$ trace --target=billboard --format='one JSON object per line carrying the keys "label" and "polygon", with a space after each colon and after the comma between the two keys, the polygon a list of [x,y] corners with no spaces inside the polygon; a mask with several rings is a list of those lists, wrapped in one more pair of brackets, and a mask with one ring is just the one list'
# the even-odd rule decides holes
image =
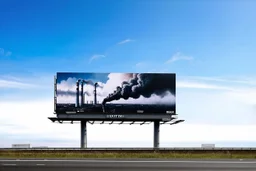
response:
{"label": "billboard", "polygon": [[60,72],[56,74],[55,96],[55,113],[58,114],[130,114],[176,114],[176,75],[172,73],[74,73]]}

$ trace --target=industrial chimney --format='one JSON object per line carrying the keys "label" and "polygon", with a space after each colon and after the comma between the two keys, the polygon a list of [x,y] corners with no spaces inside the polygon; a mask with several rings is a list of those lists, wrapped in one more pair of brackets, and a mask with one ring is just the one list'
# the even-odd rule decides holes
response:
{"label": "industrial chimney", "polygon": [[96,89],[98,85],[98,83],[95,83],[94,86],[94,104],[97,104],[97,93]]}
{"label": "industrial chimney", "polygon": [[83,89],[85,81],[83,79],[81,82],[81,102],[80,106],[82,107],[84,103],[84,96]]}
{"label": "industrial chimney", "polygon": [[76,83],[76,105],[74,106],[79,107],[79,85],[81,80],[79,78]]}

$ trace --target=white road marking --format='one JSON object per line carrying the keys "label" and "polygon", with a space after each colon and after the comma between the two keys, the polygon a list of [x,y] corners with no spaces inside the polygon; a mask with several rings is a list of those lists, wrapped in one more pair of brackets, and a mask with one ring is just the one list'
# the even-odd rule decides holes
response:
{"label": "white road marking", "polygon": [[33,159],[29,160],[23,159],[25,160],[18,160],[20,161],[14,160],[0,160],[0,162],[38,162],[42,161],[45,162],[86,162],[105,163],[202,163],[211,164],[209,163],[216,164],[256,164],[256,160],[252,161],[243,161],[239,160],[233,161],[217,161],[197,160],[199,161],[193,160],[182,160],[161,160],[145,160],[147,161],[139,160],[81,160],[61,160],[55,159],[57,160],[40,160],[42,159],[35,160]]}
{"label": "white road marking", "polygon": [[38,166],[45,166],[45,164],[35,164]]}

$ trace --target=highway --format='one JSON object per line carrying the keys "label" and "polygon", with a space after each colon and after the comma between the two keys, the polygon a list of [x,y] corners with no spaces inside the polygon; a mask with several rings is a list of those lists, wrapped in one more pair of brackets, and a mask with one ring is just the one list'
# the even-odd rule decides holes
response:
{"label": "highway", "polygon": [[150,159],[134,159],[130,160],[118,159],[83,159],[79,160],[47,159],[12,160],[4,159],[0,159],[0,170],[3,171],[118,171],[122,170],[127,171],[256,171],[256,160],[206,160],[176,160]]}

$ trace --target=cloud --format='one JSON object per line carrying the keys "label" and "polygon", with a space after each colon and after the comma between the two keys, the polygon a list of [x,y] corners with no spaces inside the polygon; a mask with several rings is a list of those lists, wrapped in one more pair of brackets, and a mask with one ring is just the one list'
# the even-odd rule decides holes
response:
{"label": "cloud", "polygon": [[[108,48],[107,49],[104,54],[106,55],[100,54],[96,54],[92,56],[89,60],[89,64],[90,63],[95,60],[101,58],[105,58],[108,54],[109,56],[109,52],[108,51],[117,45],[114,45]],[[131,41],[135,41],[136,40],[127,39],[122,41],[116,44],[119,45],[131,42]]]}
{"label": "cloud", "polygon": [[118,43],[118,45],[119,45],[131,42],[132,41],[136,41],[131,39],[127,39],[125,40],[124,40]]}
{"label": "cloud", "polygon": [[[53,110],[53,102],[50,98],[49,100],[45,100],[29,101],[24,100],[19,102],[11,102],[13,101],[5,102],[1,102],[0,109],[1,114],[0,129],[0,135],[4,135],[5,139],[9,139],[9,141],[4,143],[18,143],[31,143],[38,139],[42,142],[45,142],[45,139],[50,139],[54,140],[55,139],[52,135],[56,134],[59,139],[68,140],[76,137],[72,136],[77,134],[73,132],[75,132],[75,127],[71,127],[71,129],[65,133],[62,126],[54,124],[51,124],[50,120],[47,119],[47,117],[52,116]],[[4,123],[8,123],[10,125],[4,125]],[[17,137],[20,137],[20,140],[17,140]]]}
{"label": "cloud", "polygon": [[[179,89],[197,90],[199,91],[208,90],[212,90],[212,91],[225,94],[225,96],[231,97],[233,99],[239,99],[239,101],[244,102],[251,105],[256,105],[256,87],[253,83],[252,85],[253,80],[250,81],[248,78],[247,81],[239,80],[233,81],[235,80],[223,79],[221,80],[221,84],[213,78],[211,77],[204,77],[203,81],[201,78],[197,79],[197,77],[185,77],[181,78],[178,78],[176,83],[176,87]],[[214,83],[211,82],[214,80]]]}
{"label": "cloud", "polygon": [[23,80],[21,78],[10,75],[1,75],[0,78],[1,80],[1,77],[4,79],[18,81],[19,82]]}
{"label": "cloud", "polygon": [[166,63],[166,64],[175,62],[180,60],[184,60],[189,61],[194,59],[194,58],[190,56],[186,56],[179,52],[178,52],[172,56],[171,59],[167,60]]}
{"label": "cloud", "polygon": [[[242,144],[246,142],[256,142],[255,123],[249,122],[254,118],[245,119],[248,113],[244,113],[242,117],[238,106],[232,106],[235,113],[224,113],[228,111],[220,110],[220,103],[217,103],[216,106],[212,106],[212,102],[213,98],[200,106],[194,105],[201,102],[201,98],[197,98],[193,101],[189,101],[194,97],[189,93],[188,95],[179,97],[180,100],[178,108],[183,108],[180,117],[185,118],[186,122],[174,126],[166,125],[161,125],[161,142],[160,146],[170,147],[174,142],[176,146],[182,146],[182,144],[189,146],[195,145],[200,146],[200,144],[205,142],[214,143],[228,141],[230,147],[238,141]],[[0,147],[9,147],[13,144],[18,143],[29,143],[33,146],[66,147],[79,147],[80,135],[80,124],[66,124],[52,123],[47,117],[54,117],[53,110],[53,104],[52,99],[46,100],[14,102],[9,101],[0,103],[0,114],[2,112],[0,124],[0,136],[5,137],[0,143]],[[88,147],[139,147],[152,147],[152,124],[143,126],[135,125],[92,125],[88,124]],[[217,117],[224,122],[220,124],[215,124]],[[204,113],[207,108],[210,110],[217,108],[211,113]],[[194,121],[186,116],[188,115],[193,115]],[[233,116],[232,119],[227,119],[225,115]],[[240,121],[240,123],[233,123],[233,120]],[[107,134],[102,134],[102,131],[109,133]],[[182,101],[186,105],[181,105]],[[228,100],[223,98],[223,101]],[[202,117],[205,120],[201,121]],[[129,133],[124,135],[124,132]],[[213,96],[209,95],[208,98]],[[189,102],[190,105],[186,106]]]}
{"label": "cloud", "polygon": [[171,70],[167,69],[164,68],[160,70],[158,69],[153,69],[146,72],[148,73],[170,73],[170,71]]}
{"label": "cloud", "polygon": [[177,88],[186,89],[198,89],[198,90],[202,89],[217,90],[221,92],[225,93],[231,97],[239,99],[243,99],[243,101],[247,101],[248,104],[254,104],[256,105],[256,94],[256,85],[253,78],[251,80],[249,79],[244,80],[244,79],[240,80],[236,79],[232,79],[232,80],[224,78],[221,79],[209,77],[183,77],[177,79],[177,83],[176,84]]}
{"label": "cloud", "polygon": [[[211,142],[213,143],[221,141],[232,141],[236,142],[237,141],[241,141],[241,140],[245,142],[256,141],[256,138],[250,136],[254,136],[256,135],[255,131],[254,133],[249,133],[256,128],[256,126],[252,124],[250,125],[223,125],[201,124],[197,125],[193,124],[179,124],[181,125],[177,125],[172,128],[173,133],[172,137],[176,138],[173,138],[173,142]],[[165,130],[160,131],[166,135],[168,134],[169,130],[165,129]],[[170,140],[168,137],[164,136],[161,138],[166,141]],[[163,127],[167,127],[169,126],[165,126]]]}
{"label": "cloud", "polygon": [[[256,146],[256,111],[256,86],[248,86],[243,83],[217,82],[212,83],[211,78],[205,80],[188,77],[182,77],[177,76],[177,93],[176,101],[177,111],[180,119],[185,119],[184,123],[172,126],[168,125],[161,125],[160,137],[161,141],[160,146],[162,147],[199,146],[203,143],[214,143],[218,146],[227,146],[231,147],[238,146]],[[80,135],[80,124],[64,124],[52,123],[47,117],[54,117],[53,110],[53,96],[45,100],[26,100],[26,97],[19,101],[10,100],[6,101],[0,99],[0,111],[1,115],[0,126],[0,137],[5,137],[0,143],[0,147],[9,147],[15,143],[29,143],[33,146],[68,147],[79,147]],[[152,124],[148,125],[92,125],[88,124],[88,147],[152,147]],[[111,75],[111,81],[106,88],[111,91],[114,87],[114,82],[120,83],[121,80],[130,78],[122,75]],[[70,78],[61,84],[63,89],[68,90],[73,88],[73,82],[76,78]],[[248,83],[252,82],[247,78]],[[230,79],[222,78],[227,81]],[[92,87],[87,87],[88,90]],[[101,133],[108,132],[108,134]]]}
{"label": "cloud", "polygon": [[105,58],[107,56],[103,55],[95,54],[97,55],[94,55],[90,58],[89,63],[90,63],[95,60],[101,58]]}
{"label": "cloud", "polygon": [[239,78],[241,79],[235,78],[231,78],[227,79],[229,78],[215,77],[210,77],[194,76],[185,76],[187,77],[183,77],[188,80],[192,80],[195,79],[193,80],[203,81],[218,82],[234,84],[234,83],[238,84],[242,84],[255,86],[256,84],[256,78]]}
{"label": "cloud", "polygon": [[37,85],[26,83],[15,81],[5,80],[0,78],[0,88],[11,88],[26,89],[36,87],[37,87]]}
{"label": "cloud", "polygon": [[135,64],[135,67],[143,67],[147,65],[147,63],[145,62],[139,62]]}
{"label": "cloud", "polygon": [[12,55],[12,52],[8,51],[7,50],[6,54],[4,48],[0,48],[0,56],[6,56],[7,57]]}
{"label": "cloud", "polygon": [[218,85],[211,84],[198,82],[194,81],[177,81],[176,86],[179,88],[189,88],[204,89],[211,89],[226,90],[234,90],[230,87],[229,87]]}
{"label": "cloud", "polygon": [[31,88],[35,90],[36,89],[47,89],[52,88],[53,82],[53,78],[50,78],[49,75],[45,76],[45,75],[36,74],[31,77],[17,76],[10,75],[6,74],[7,75],[0,75],[0,88],[7,89],[11,88],[12,89],[31,89]]}

